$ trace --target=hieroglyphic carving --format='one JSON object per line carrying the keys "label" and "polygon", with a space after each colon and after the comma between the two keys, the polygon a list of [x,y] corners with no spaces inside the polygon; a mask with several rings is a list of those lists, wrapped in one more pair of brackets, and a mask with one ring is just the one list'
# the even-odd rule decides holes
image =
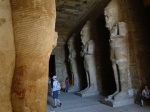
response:
{"label": "hieroglyphic carving", "polygon": [[[137,88],[132,85],[132,83],[134,83],[133,79],[134,80],[132,77],[137,76],[137,78],[139,77],[138,74],[137,67],[136,58],[135,51],[134,40],[135,36],[134,35],[136,34],[133,34],[133,30],[135,32],[137,28],[138,27],[134,25],[137,25],[133,23],[135,21],[130,22],[132,21],[128,19],[132,19],[130,18],[134,13],[135,12],[131,10],[131,6],[130,8],[130,12],[129,9],[129,8],[131,1],[127,0],[117,0],[118,5],[119,9],[119,19],[126,22],[127,23],[128,33],[128,43],[129,41],[128,46],[129,48],[128,49],[129,53],[128,51],[129,55],[129,68],[130,68],[129,70],[131,79],[131,87],[137,89]],[[140,83],[138,82],[140,81],[136,82],[136,83]]]}

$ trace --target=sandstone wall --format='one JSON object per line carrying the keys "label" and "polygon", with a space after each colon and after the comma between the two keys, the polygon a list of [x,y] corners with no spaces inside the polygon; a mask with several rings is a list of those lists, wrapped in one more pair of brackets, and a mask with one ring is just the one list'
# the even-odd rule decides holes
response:
{"label": "sandstone wall", "polygon": [[149,35],[150,35],[148,27],[143,5],[142,2],[142,0],[117,0],[120,8],[120,21],[123,21],[127,23],[129,34],[129,48],[130,66],[131,82],[131,85],[132,87],[137,89],[138,88],[142,85],[147,84],[149,84],[150,80],[150,71],[149,67],[150,61],[150,48],[149,44],[150,42]]}
{"label": "sandstone wall", "polygon": [[12,112],[11,99],[10,95],[11,91],[11,86],[12,80],[15,64],[15,51],[14,38],[12,25],[12,21],[10,5],[10,1],[8,0],[0,0],[0,112]]}
{"label": "sandstone wall", "polygon": [[55,20],[56,16],[55,11],[55,0],[11,0],[12,4],[12,11],[14,30],[15,39],[16,55],[16,60],[15,71],[13,80],[12,93],[12,99],[13,111],[16,112],[44,112],[46,111],[47,99],[47,89],[48,83],[47,85],[48,77],[48,64],[51,52],[53,48],[53,44],[55,28]]}

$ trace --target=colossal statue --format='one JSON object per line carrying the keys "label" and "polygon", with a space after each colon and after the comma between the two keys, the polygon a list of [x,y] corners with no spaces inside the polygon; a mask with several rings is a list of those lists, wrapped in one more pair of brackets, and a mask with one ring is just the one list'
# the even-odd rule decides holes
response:
{"label": "colossal statue", "polygon": [[15,50],[14,37],[13,30],[12,19],[11,10],[10,1],[8,0],[0,0],[0,112],[12,112],[11,97],[11,89],[13,76],[14,72],[15,64]]}
{"label": "colossal statue", "polygon": [[[15,39],[15,47],[16,53],[15,70],[12,85],[12,90],[11,94],[13,111],[16,112],[45,112],[46,110],[47,104],[48,82],[48,67],[50,55],[53,49],[56,45],[56,38],[57,34],[55,32],[55,25],[56,13],[55,0],[11,0],[12,8],[12,12],[13,24]],[[55,37],[55,42],[54,40]]]}
{"label": "colossal statue", "polygon": [[77,68],[76,52],[75,47],[75,34],[73,34],[70,38],[68,42],[68,46],[69,52],[68,60],[70,64],[70,71],[71,69],[72,79],[73,85],[74,86],[70,87],[69,92],[76,92],[80,90],[80,85],[79,76]]}
{"label": "colossal statue", "polygon": [[110,45],[110,58],[112,62],[112,67],[114,72],[114,76],[116,85],[116,91],[111,95],[109,95],[107,100],[112,99],[123,99],[128,97],[128,62],[127,44],[127,30],[126,23],[124,22],[118,22],[118,7],[116,3],[116,2],[111,1],[107,7],[106,8],[104,14],[105,14],[106,26],[109,29],[110,33],[110,41],[109,39]]}
{"label": "colossal statue", "polygon": [[99,94],[99,93],[97,89],[96,71],[95,62],[94,58],[95,46],[94,42],[91,38],[90,25],[90,21],[87,21],[83,28],[82,29],[80,35],[81,33],[81,40],[83,45],[82,46],[81,56],[84,58],[84,68],[86,73],[87,83],[87,87],[83,90],[77,93],[82,96],[87,96]]}

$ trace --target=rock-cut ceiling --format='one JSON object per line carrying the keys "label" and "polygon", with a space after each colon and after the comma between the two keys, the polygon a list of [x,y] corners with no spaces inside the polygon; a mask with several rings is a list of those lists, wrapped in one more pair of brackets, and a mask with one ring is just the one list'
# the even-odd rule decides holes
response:
{"label": "rock-cut ceiling", "polygon": [[60,34],[58,35],[63,35],[68,36],[73,32],[81,27],[81,26],[87,19],[88,18],[92,17],[96,17],[96,16],[101,14],[106,6],[110,0],[56,0],[56,14],[57,12],[56,21],[56,31]]}

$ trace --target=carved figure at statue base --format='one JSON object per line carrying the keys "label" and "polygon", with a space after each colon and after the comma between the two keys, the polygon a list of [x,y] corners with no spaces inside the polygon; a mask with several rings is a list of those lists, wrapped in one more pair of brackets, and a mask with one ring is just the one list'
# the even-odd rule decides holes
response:
{"label": "carved figure at statue base", "polygon": [[79,75],[77,69],[76,55],[75,46],[75,34],[73,34],[70,38],[68,42],[68,46],[69,52],[68,60],[70,64],[70,68],[72,76],[72,77],[73,87],[72,85],[69,89],[69,92],[76,92],[80,90],[80,86]]}
{"label": "carved figure at statue base", "polygon": [[99,94],[99,91],[97,89],[96,72],[96,69],[94,60],[94,56],[95,46],[94,42],[90,37],[90,23],[88,20],[87,22],[82,29],[80,35],[81,33],[81,40],[83,45],[82,46],[81,56],[84,57],[84,68],[86,73],[87,83],[87,87],[83,90],[77,93],[78,95],[83,96],[88,96],[95,95]]}

